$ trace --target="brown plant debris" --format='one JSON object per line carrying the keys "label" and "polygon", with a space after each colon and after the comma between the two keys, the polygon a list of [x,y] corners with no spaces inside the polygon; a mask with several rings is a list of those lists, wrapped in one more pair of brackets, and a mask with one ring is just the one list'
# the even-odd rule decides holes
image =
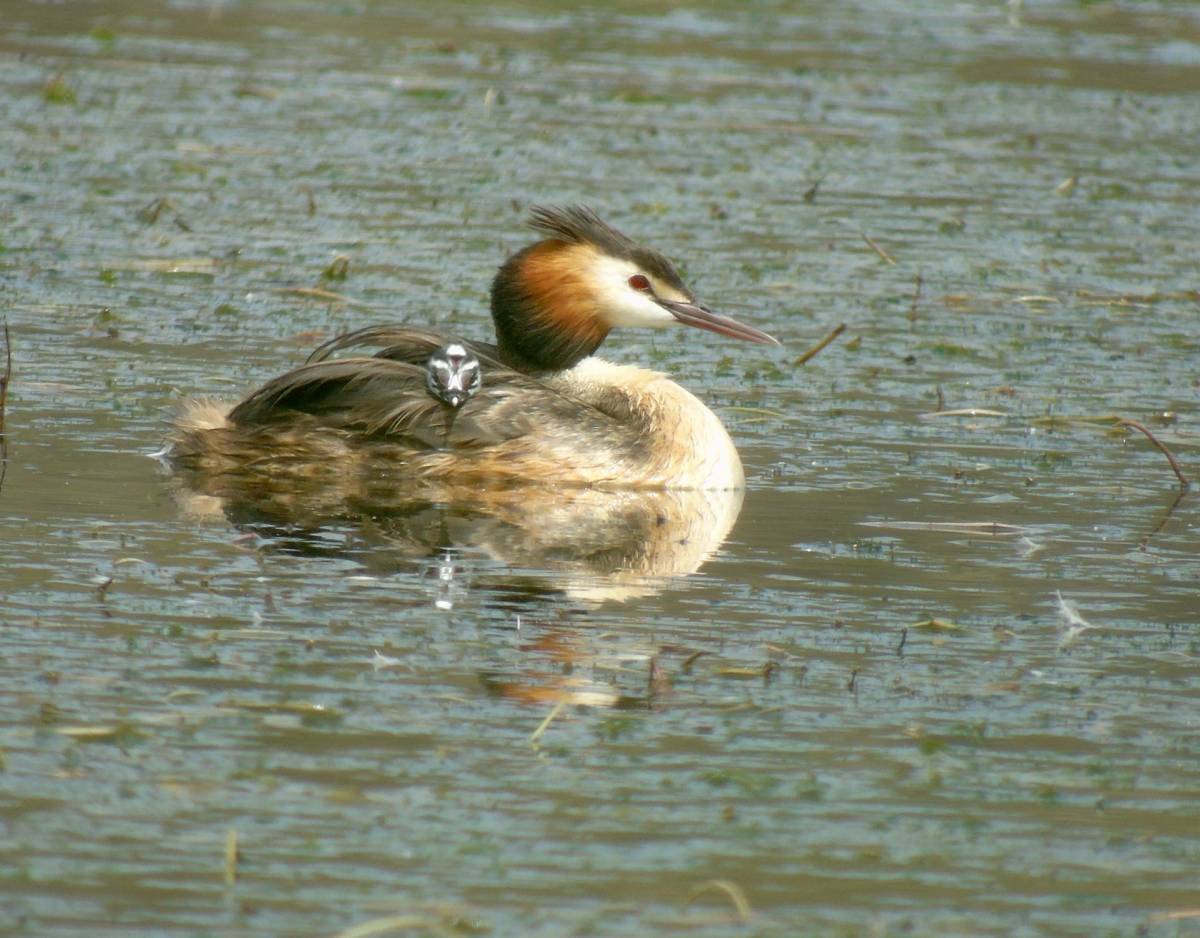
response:
{"label": "brown plant debris", "polygon": [[865,233],[860,233],[864,240],[880,258],[890,265],[895,266],[898,262],[883,248],[875,241]]}
{"label": "brown plant debris", "polygon": [[1190,481],[1183,473],[1182,468],[1173,454],[1151,431],[1138,421],[1126,418],[1117,418],[1117,423],[1122,426],[1130,427],[1143,433],[1150,441],[1167,459],[1180,484],[1182,491],[1186,492],[1190,487]]}
{"label": "brown plant debris", "polygon": [[922,413],[917,416],[921,419],[925,419],[941,417],[1005,417],[1010,416],[1005,412],[983,408],[961,408],[949,410],[941,409],[931,412]]}
{"label": "brown plant debris", "polygon": [[285,287],[274,289],[274,292],[301,296],[314,299],[330,301],[335,303],[367,309],[372,308],[367,304],[350,298],[336,292],[314,287]]}
{"label": "brown plant debris", "polygon": [[804,365],[833,342],[845,331],[847,327],[846,323],[841,323],[832,329],[821,341],[797,358],[794,362],[795,365]]}
{"label": "brown plant debris", "polygon": [[4,432],[7,397],[12,373],[11,337],[7,320],[5,320],[3,330],[5,346],[5,367],[3,372],[0,376],[0,435]]}
{"label": "brown plant debris", "polygon": [[236,883],[238,876],[238,862],[239,858],[238,833],[236,828],[230,828],[226,837],[224,853],[224,881],[227,886],[232,886]]}
{"label": "brown plant debris", "polygon": [[923,271],[918,270],[915,279],[913,296],[908,314],[909,321],[914,323],[917,318],[917,311],[922,292],[923,284]]}
{"label": "brown plant debris", "polygon": [[321,272],[321,279],[328,281],[345,281],[349,273],[350,263],[350,259],[345,255],[337,255],[325,269]]}
{"label": "brown plant debris", "polygon": [[1009,536],[1023,533],[1025,529],[1019,526],[1000,522],[929,522],[907,521],[869,521],[858,523],[862,526],[900,530],[915,530],[948,533],[959,533]]}
{"label": "brown plant debris", "polygon": [[701,883],[694,888],[689,895],[685,905],[689,906],[701,895],[707,892],[714,891],[722,892],[728,896],[734,907],[740,920],[744,922],[749,920],[752,914],[751,906],[743,890],[736,884],[728,880],[713,879]]}

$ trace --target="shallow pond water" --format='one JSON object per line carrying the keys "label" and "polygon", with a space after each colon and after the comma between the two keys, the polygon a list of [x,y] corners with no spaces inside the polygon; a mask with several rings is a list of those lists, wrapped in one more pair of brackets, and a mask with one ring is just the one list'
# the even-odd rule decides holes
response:
{"label": "shallow pond water", "polygon": [[[445,4],[117,1],[22,4],[0,20],[0,294],[12,344],[0,538],[0,932],[17,935],[330,935],[374,919],[445,934],[1182,935],[1200,933],[1200,560],[1195,493],[1183,499],[1166,459],[1137,431],[1077,419],[1113,415],[1141,421],[1199,476],[1200,283],[1197,279],[1200,15],[1174,3],[785,3]],[[614,334],[604,354],[671,372],[718,411],[740,446],[749,482],[742,504],[673,506],[715,538],[663,563],[637,532],[572,551],[572,530],[483,523],[460,505],[371,515],[327,508],[298,515],[200,498],[149,458],[181,398],[234,395],[295,364],[328,335],[373,322],[432,323],[487,338],[486,293],[495,265],[530,237],[521,224],[530,204],[579,202],[674,258],[707,304],[778,335],[783,351],[673,332]],[[847,332],[805,365],[795,360],[840,322]],[[350,260],[345,281],[321,279],[337,255]]]}

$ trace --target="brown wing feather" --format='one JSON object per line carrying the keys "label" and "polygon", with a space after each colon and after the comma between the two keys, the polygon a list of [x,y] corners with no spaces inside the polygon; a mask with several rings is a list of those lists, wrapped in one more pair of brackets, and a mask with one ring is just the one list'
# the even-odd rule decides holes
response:
{"label": "brown wing feather", "polygon": [[613,417],[550,388],[539,381],[497,365],[485,368],[483,389],[456,412],[426,393],[424,367],[383,358],[344,358],[309,363],[269,381],[235,407],[228,415],[229,425],[248,430],[293,422],[299,413],[315,419],[312,427],[423,447],[462,449],[492,446],[560,426],[562,434],[620,440],[631,432]]}
{"label": "brown wing feather", "polygon": [[[428,394],[426,365],[429,355],[448,341],[445,335],[399,326],[374,326],[334,339],[316,350],[308,363],[269,381],[230,410],[213,405],[189,407],[177,420],[168,440],[175,463],[208,478],[215,493],[226,483],[285,490],[298,485],[330,486],[362,494],[391,483],[443,485],[465,494],[486,486],[553,480],[564,484],[599,485],[623,483],[632,468],[643,468],[650,454],[640,425],[618,407],[587,404],[563,388],[504,366],[494,356],[494,346],[470,344],[483,365],[483,387],[457,411]],[[376,356],[330,357],[343,350],[385,345]]]}
{"label": "brown wing feather", "polygon": [[415,365],[372,358],[346,358],[306,364],[271,380],[237,405],[229,414],[230,423],[246,427],[275,423],[302,413],[318,417],[332,428],[363,431],[376,428],[383,422],[381,416],[399,401],[429,399],[424,390],[424,370]]}
{"label": "brown wing feather", "polygon": [[341,351],[366,347],[381,347],[374,357],[423,365],[435,351],[450,342],[458,342],[464,345],[486,366],[502,367],[496,347],[489,343],[469,341],[442,333],[414,328],[399,323],[366,327],[331,339],[314,350],[306,361],[310,364],[324,361]]}

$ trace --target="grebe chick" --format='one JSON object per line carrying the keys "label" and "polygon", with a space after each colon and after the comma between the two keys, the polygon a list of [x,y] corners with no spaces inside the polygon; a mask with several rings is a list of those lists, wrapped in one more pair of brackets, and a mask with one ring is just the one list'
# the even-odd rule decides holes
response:
{"label": "grebe chick", "polygon": [[[582,485],[612,489],[739,489],[745,483],[740,458],[719,419],[693,395],[661,374],[592,357],[611,329],[621,326],[666,327],[685,325],[752,342],[779,345],[772,336],[701,306],[667,257],[628,238],[585,207],[534,208],[529,224],[544,237],[508,258],[494,278],[490,297],[497,344],[465,341],[405,325],[375,326],[337,337],[314,351],[306,364],[266,383],[235,406],[193,402],[176,422],[168,442],[172,461],[213,480],[224,477],[229,484],[278,485],[284,480],[320,480],[353,498],[359,487],[431,485],[469,498],[483,487],[528,484]],[[450,342],[457,343],[487,371],[487,382],[468,399],[448,408],[433,389],[430,357]],[[381,346],[373,356],[334,357],[335,352]]]}
{"label": "grebe chick", "polygon": [[445,345],[431,355],[426,366],[427,376],[426,383],[427,389],[432,396],[453,408],[458,409],[479,390],[482,382],[480,361],[461,343],[453,342]]}

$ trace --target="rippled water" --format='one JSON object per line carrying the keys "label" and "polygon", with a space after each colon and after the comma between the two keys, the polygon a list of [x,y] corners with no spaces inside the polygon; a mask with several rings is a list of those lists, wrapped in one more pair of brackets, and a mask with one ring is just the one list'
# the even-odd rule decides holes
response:
{"label": "rippled water", "polygon": [[[0,549],[0,932],[17,935],[329,935],[378,917],[449,934],[1184,935],[1200,932],[1199,686],[1200,563],[1194,494],[1182,500],[1166,459],[1137,432],[1071,418],[1116,415],[1145,423],[1197,477],[1200,338],[1196,140],[1200,138],[1200,17],[1191,5],[1166,3],[753,3],[564,5],[544,4],[131,3],[23,4],[0,21],[0,296],[13,338]],[[432,322],[486,338],[486,290],[496,264],[531,237],[521,224],[530,203],[589,202],[619,227],[672,255],[707,304],[779,335],[782,352],[696,335],[616,334],[605,354],[669,371],[712,404],[739,442],[750,483],[730,538],[692,576],[647,575],[629,542],[573,557],[518,525],[484,526],[458,508],[370,518],[342,512],[285,523],[250,506],[200,503],[151,459],[172,406],[188,395],[233,395],[294,364],[333,332],[379,321]],[[794,360],[842,321],[847,333],[803,367]],[[320,280],[337,254],[351,263],[344,283]],[[294,292],[319,285],[343,301]]]}

